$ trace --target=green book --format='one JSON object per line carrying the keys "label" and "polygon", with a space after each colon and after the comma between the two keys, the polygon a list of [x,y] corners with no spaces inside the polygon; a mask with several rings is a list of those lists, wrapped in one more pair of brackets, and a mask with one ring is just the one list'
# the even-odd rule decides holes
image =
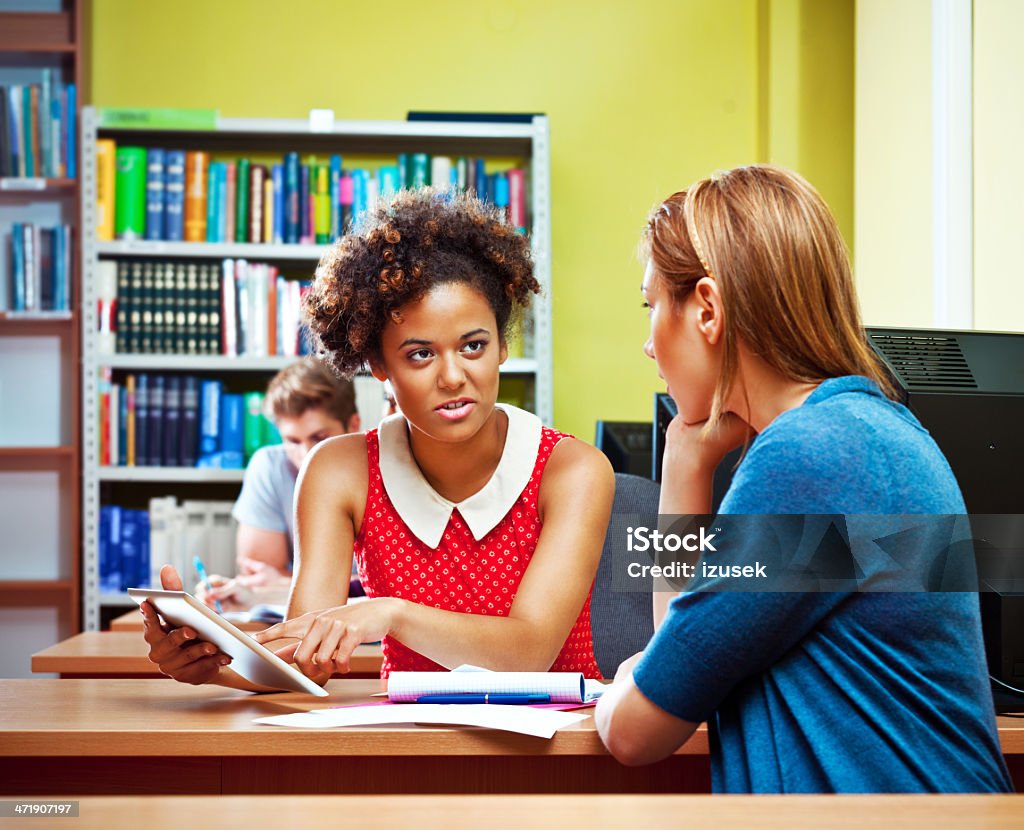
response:
{"label": "green book", "polygon": [[245,393],[244,398],[243,445],[246,464],[252,456],[264,443],[264,418],[262,411],[265,393],[254,391]]}
{"label": "green book", "polygon": [[117,147],[116,154],[115,198],[115,237],[121,239],[143,239],[145,235],[147,152],[143,147]]}
{"label": "green book", "polygon": [[234,242],[247,242],[249,230],[249,214],[250,162],[247,158],[238,159],[236,171],[235,238]]}
{"label": "green book", "polygon": [[264,417],[263,422],[264,431],[263,436],[263,445],[266,446],[279,444],[283,443],[281,437],[275,425],[268,419]]}

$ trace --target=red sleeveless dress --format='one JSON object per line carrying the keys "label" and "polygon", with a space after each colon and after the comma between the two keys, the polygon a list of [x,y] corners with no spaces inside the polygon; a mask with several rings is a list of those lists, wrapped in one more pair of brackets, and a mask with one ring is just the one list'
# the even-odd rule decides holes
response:
{"label": "red sleeveless dress", "polygon": [[[354,544],[354,556],[362,585],[368,597],[392,596],[441,609],[470,614],[507,616],[542,529],[537,506],[542,473],[556,444],[567,436],[544,426],[533,472],[526,487],[508,513],[478,542],[455,507],[437,548],[430,548],[414,534],[396,510],[384,486],[380,468],[380,443],[377,429],[366,433],[369,475],[367,500],[362,525]],[[593,650],[590,611],[590,594],[550,671],[580,672],[589,678],[601,678]],[[382,678],[394,671],[446,671],[444,667],[410,649],[392,637],[385,637],[382,643],[383,655]]]}

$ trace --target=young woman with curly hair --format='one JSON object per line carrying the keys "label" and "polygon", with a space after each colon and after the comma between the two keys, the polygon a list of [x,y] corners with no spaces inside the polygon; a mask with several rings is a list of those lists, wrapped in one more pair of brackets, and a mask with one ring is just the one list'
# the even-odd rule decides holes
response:
{"label": "young woman with curly hair", "polygon": [[[589,597],[611,508],[614,480],[606,459],[594,448],[545,426],[533,414],[497,403],[500,364],[507,358],[506,338],[516,316],[539,290],[526,242],[491,208],[472,197],[425,191],[402,192],[370,214],[359,229],[342,238],[321,263],[306,306],[311,327],[327,360],[346,376],[368,365],[376,378],[391,381],[400,413],[385,420],[377,430],[325,440],[309,455],[300,474],[296,511],[295,573],[288,620],[257,635],[317,682],[346,669],[356,645],[381,639],[385,658],[382,675],[395,670],[439,670],[467,663],[498,670],[580,671],[589,677],[599,676],[592,646]],[[165,673],[182,681],[251,688],[226,668],[226,657],[185,639],[185,632],[166,632],[146,609],[151,657]],[[368,601],[347,605],[348,577],[354,555]]]}

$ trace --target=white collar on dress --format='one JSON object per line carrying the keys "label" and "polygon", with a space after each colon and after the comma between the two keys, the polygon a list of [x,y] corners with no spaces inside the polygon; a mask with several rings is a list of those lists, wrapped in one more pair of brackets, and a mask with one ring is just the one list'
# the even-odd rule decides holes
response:
{"label": "white collar on dress", "polygon": [[536,415],[509,405],[495,404],[508,417],[508,425],[504,448],[497,467],[489,481],[476,493],[459,503],[449,501],[436,492],[426,480],[411,453],[406,422],[401,413],[388,417],[379,425],[380,471],[384,487],[394,507],[416,537],[433,549],[438,546],[454,509],[458,509],[477,542],[501,521],[515,503],[530,480],[535,465],[541,437],[542,423]]}

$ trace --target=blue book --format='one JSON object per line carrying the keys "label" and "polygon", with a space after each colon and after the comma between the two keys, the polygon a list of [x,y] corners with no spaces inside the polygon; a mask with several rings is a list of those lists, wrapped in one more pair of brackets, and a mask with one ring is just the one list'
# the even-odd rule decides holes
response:
{"label": "blue book", "polygon": [[299,201],[301,196],[300,189],[300,165],[298,153],[287,153],[284,160],[284,214],[283,218],[284,242],[288,244],[298,243],[301,231],[300,206]]}
{"label": "blue book", "polygon": [[161,148],[149,148],[147,152],[146,173],[146,206],[145,239],[153,241],[162,240],[165,228],[165,180],[166,176],[165,165],[165,150]]}
{"label": "blue book", "polygon": [[310,165],[300,165],[299,172],[299,239],[304,242],[311,238],[313,230],[310,226],[309,205],[310,183]]}
{"label": "blue book", "polygon": [[14,222],[11,226],[12,270],[11,278],[12,282],[12,301],[11,308],[15,311],[24,311],[26,307],[25,286],[25,257],[23,224]]}
{"label": "blue book", "polygon": [[35,156],[33,142],[31,138],[32,111],[31,102],[31,85],[23,85],[22,90],[22,120],[23,150],[25,161],[25,175],[30,178],[37,176],[36,167],[37,160]]}
{"label": "blue book", "polygon": [[121,509],[121,561],[119,590],[124,591],[131,587],[141,587],[137,581],[142,553],[141,546],[141,529],[138,517],[139,510]]}
{"label": "blue book", "polygon": [[129,416],[128,391],[126,385],[120,384],[118,393],[119,399],[117,402],[119,408],[118,431],[118,455],[117,464],[122,467],[127,465],[128,422]]}
{"label": "blue book", "polygon": [[199,439],[198,466],[204,466],[203,459],[213,457],[220,449],[220,440],[221,406],[223,395],[223,387],[221,381],[211,380],[202,380],[199,386]]}
{"label": "blue book", "polygon": [[163,431],[163,447],[161,453],[162,465],[170,467],[180,466],[180,420],[181,398],[181,378],[176,375],[171,375],[166,378],[164,392]]}
{"label": "blue book", "polygon": [[75,84],[69,83],[66,88],[66,112],[64,122],[66,126],[67,145],[66,154],[66,163],[67,177],[73,179],[77,177],[77,146],[76,142],[77,124],[77,92]]}
{"label": "blue book", "polygon": [[[61,91],[58,85],[50,100],[50,120],[51,128],[58,127],[62,130],[52,137],[57,139],[56,144],[51,147],[51,167],[54,177],[59,177],[62,171],[61,167],[64,162],[65,143],[61,132],[64,128],[62,98]],[[64,172],[66,176],[66,164]]]}
{"label": "blue book", "polygon": [[135,425],[136,465],[145,467],[153,465],[149,447],[149,376],[145,373],[138,373],[136,378],[135,401]]}
{"label": "blue book", "polygon": [[165,415],[165,379],[163,375],[156,374],[149,380],[149,406],[148,443],[151,466],[164,466],[163,453],[164,442],[163,435],[163,430]]}
{"label": "blue book", "polygon": [[340,182],[342,167],[342,159],[341,155],[333,154],[330,159],[329,190],[330,212],[330,236],[333,243],[341,234]]}
{"label": "blue book", "polygon": [[99,578],[101,593],[116,593],[121,589],[122,579],[122,545],[123,511],[120,506],[103,506],[100,511]]}
{"label": "blue book", "polygon": [[53,284],[53,310],[67,310],[67,276],[64,261],[66,248],[65,231],[66,226],[60,225],[53,228],[51,258],[51,265]]}
{"label": "blue book", "polygon": [[227,213],[226,209],[227,195],[227,164],[220,162],[218,166],[215,193],[216,204],[215,221],[218,241],[223,242],[227,240]]}
{"label": "blue book", "polygon": [[218,202],[219,192],[219,179],[222,174],[225,179],[225,189],[226,187],[226,165],[221,162],[211,162],[208,167],[207,181],[206,220],[206,242],[222,242],[220,216],[222,212],[219,208]]}
{"label": "blue book", "polygon": [[353,227],[357,227],[366,211],[368,206],[368,172],[363,169],[354,169],[352,172],[353,190],[353,206],[352,204]]}
{"label": "blue book", "polygon": [[285,204],[284,169],[283,164],[274,164],[271,169],[271,173],[273,200],[272,211],[273,221],[271,242],[279,244],[284,241]]}
{"label": "blue book", "polygon": [[245,404],[243,395],[225,394],[221,400],[220,467],[227,469],[244,469],[244,430]]}
{"label": "blue book", "polygon": [[399,190],[401,186],[399,179],[399,168],[396,166],[383,166],[378,169],[378,174],[380,193],[381,197],[389,197]]}
{"label": "blue book", "polygon": [[185,150],[167,150],[165,157],[165,169],[166,173],[164,190],[165,194],[165,223],[163,239],[167,241],[182,241],[184,225]]}
{"label": "blue book", "polygon": [[139,553],[136,565],[136,571],[134,581],[134,586],[145,587],[150,583],[151,564],[150,559],[150,525],[149,514],[147,510],[133,510],[134,518],[136,524]]}
{"label": "blue book", "polygon": [[474,159],[475,169],[475,178],[477,191],[476,196],[482,200],[486,200],[487,196],[487,179],[484,159],[480,158]]}
{"label": "blue book", "polygon": [[501,173],[494,174],[493,183],[492,200],[495,206],[501,209],[507,213],[509,202],[509,184],[507,176]]}
{"label": "blue book", "polygon": [[179,465],[189,467],[196,466],[199,444],[199,381],[195,376],[187,375],[182,378],[181,385],[181,402],[179,424],[180,437],[179,450]]}

